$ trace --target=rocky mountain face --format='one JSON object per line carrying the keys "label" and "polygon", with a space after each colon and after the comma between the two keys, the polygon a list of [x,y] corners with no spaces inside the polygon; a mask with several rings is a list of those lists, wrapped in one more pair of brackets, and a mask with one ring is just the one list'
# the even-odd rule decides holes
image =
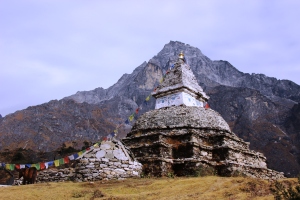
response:
{"label": "rocky mountain face", "polygon": [[183,51],[187,61],[201,86],[210,97],[209,103],[212,109],[220,113],[230,126],[231,130],[250,144],[250,148],[263,153],[267,158],[269,167],[278,171],[283,171],[288,176],[296,176],[300,171],[300,86],[288,80],[279,80],[260,74],[251,74],[240,72],[227,61],[212,61],[198,49],[184,43],[171,41],[155,56],[147,62],[143,63],[130,74],[124,74],[117,83],[107,89],[97,88],[91,91],[82,91],[58,101],[53,101],[40,105],[31,107],[6,116],[0,119],[0,151],[13,147],[30,148],[37,151],[49,151],[59,147],[65,142],[75,142],[80,143],[86,140],[95,142],[104,135],[109,134],[119,123],[123,124],[120,129],[119,137],[124,137],[131,127],[130,125],[124,125],[124,121],[133,113],[138,106],[143,106],[136,118],[154,107],[155,101],[153,97],[145,104],[143,103],[145,99],[159,83],[164,74],[176,61],[179,53]]}

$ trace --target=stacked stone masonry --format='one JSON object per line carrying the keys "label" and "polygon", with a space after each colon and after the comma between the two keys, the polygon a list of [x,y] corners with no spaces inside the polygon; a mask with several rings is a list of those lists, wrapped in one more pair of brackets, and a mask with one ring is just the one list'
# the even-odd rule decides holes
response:
{"label": "stacked stone masonry", "polygon": [[[144,174],[150,173],[155,176],[165,176],[170,172],[179,176],[192,175],[201,165],[214,167],[219,175],[228,176],[234,175],[238,172],[248,176],[266,179],[278,179],[284,177],[282,173],[267,169],[266,158],[260,153],[249,149],[249,144],[238,137],[230,131],[227,124],[218,113],[210,109],[206,109],[199,107],[195,107],[177,106],[150,111],[146,113],[138,119],[132,130],[123,141],[131,150],[134,154],[137,160],[141,162],[144,166]],[[177,120],[178,116],[182,116],[181,120]],[[183,118],[182,113],[186,113]],[[198,120],[194,119],[199,116]]]}
{"label": "stacked stone masonry", "polygon": [[64,169],[53,168],[45,170],[39,172],[37,178],[38,182],[52,182],[69,181],[69,180],[78,182],[85,181],[110,180],[108,179],[122,179],[132,177],[139,177],[142,169],[142,164],[134,160],[130,152],[120,141],[114,140],[107,142],[102,142],[100,147],[92,149],[84,154],[76,160],[75,167],[64,168]]}

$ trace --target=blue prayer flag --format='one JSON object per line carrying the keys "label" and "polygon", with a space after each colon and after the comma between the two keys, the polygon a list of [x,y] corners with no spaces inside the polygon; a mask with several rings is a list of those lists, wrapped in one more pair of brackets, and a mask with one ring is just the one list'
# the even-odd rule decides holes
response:
{"label": "blue prayer flag", "polygon": [[49,161],[48,163],[48,167],[53,166],[54,165],[54,161]]}

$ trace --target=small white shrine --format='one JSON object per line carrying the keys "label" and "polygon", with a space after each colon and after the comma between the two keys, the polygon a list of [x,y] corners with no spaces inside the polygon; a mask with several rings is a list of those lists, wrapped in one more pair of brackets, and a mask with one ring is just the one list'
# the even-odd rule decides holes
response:
{"label": "small white shrine", "polygon": [[185,59],[182,51],[179,55],[178,60],[170,71],[166,76],[164,80],[156,89],[152,94],[156,99],[155,109],[159,109],[165,107],[184,105],[189,106],[203,107],[209,98],[203,91],[203,89],[199,85],[196,78],[193,73],[189,65],[185,63]]}

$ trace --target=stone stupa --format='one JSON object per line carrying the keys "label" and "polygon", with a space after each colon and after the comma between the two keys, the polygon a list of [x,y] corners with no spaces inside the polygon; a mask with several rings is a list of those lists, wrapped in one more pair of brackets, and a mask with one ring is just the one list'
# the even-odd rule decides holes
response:
{"label": "stone stupa", "polygon": [[268,169],[266,163],[266,157],[261,153],[249,149],[249,144],[238,137],[230,130],[229,126],[219,113],[207,107],[206,105],[209,98],[199,85],[190,67],[185,61],[184,54],[181,52],[176,63],[174,65],[163,81],[152,94],[156,99],[156,104],[155,109],[145,113],[136,121],[131,131],[123,140],[126,145],[133,153],[136,159],[143,164],[143,173],[155,176],[165,176],[171,173],[179,176],[194,175],[197,170],[204,167],[210,167],[214,169],[218,175],[225,176],[231,176],[235,174],[242,174],[247,176],[268,179],[278,179],[284,177],[283,173]]}

